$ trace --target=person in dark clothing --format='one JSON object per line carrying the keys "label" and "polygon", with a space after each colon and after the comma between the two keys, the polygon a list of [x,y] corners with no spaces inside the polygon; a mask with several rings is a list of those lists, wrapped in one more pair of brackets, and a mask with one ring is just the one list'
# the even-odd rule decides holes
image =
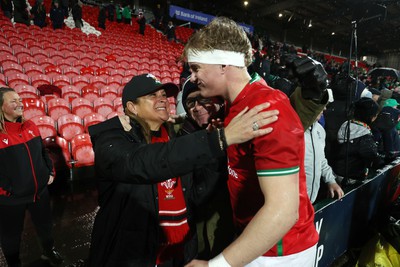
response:
{"label": "person in dark clothing", "polygon": [[161,5],[158,3],[157,3],[153,10],[154,20],[154,27],[157,29],[162,29],[162,17],[163,11],[162,13]]}
{"label": "person in dark clothing", "polygon": [[397,109],[398,102],[394,99],[390,98],[390,99],[385,100],[383,107],[379,114],[377,118],[371,126],[375,141],[377,141],[379,145],[379,152],[385,156],[385,161],[390,162],[398,156],[400,152],[400,138],[398,133],[397,126],[400,116],[400,110]]}
{"label": "person in dark clothing", "polygon": [[126,5],[123,9],[122,11],[122,15],[124,23],[127,24],[131,25],[132,19],[132,11],[130,5]]}
{"label": "person in dark clothing", "polygon": [[176,41],[175,27],[172,21],[169,21],[165,32],[167,39],[169,42]]}
{"label": "person in dark clothing", "polygon": [[31,14],[35,17],[33,18],[34,24],[35,25],[36,25],[42,28],[46,26],[47,26],[46,19],[46,11],[43,0],[37,0],[31,11]]}
{"label": "person in dark clothing", "polygon": [[[209,199],[195,209],[195,219],[197,228],[198,248],[198,254],[197,259],[209,259],[221,253],[224,248],[231,243],[234,237],[234,228],[232,218],[232,211],[229,198],[229,194],[226,182],[229,174],[225,171],[220,173],[217,179],[216,185],[211,190]],[[224,115],[224,101],[221,97],[205,98],[200,95],[200,90],[197,85],[190,81],[190,75],[182,87],[182,101],[183,107],[186,112],[186,116],[181,128],[178,132],[178,136],[182,136],[188,134],[204,129],[210,125],[213,120],[218,120],[223,121]],[[193,175],[194,181],[200,181],[204,179],[201,172],[194,170]],[[227,162],[224,159],[219,162],[222,166],[226,166]]]}
{"label": "person in dark clothing", "polygon": [[122,21],[122,15],[123,9],[121,5],[122,4],[118,4],[116,7],[116,19],[117,23],[121,23]]}
{"label": "person in dark clothing", "polygon": [[53,165],[44,147],[39,130],[32,121],[23,121],[23,106],[21,98],[13,89],[2,87],[0,91],[0,104],[1,108],[0,115],[0,161],[0,227],[1,247],[9,267],[20,267],[21,263],[19,256],[21,239],[24,223],[26,210],[28,210],[37,232],[43,249],[42,259],[47,260],[54,266],[61,264],[63,260],[59,254],[54,248],[54,240],[52,236],[52,223],[50,201],[48,189],[48,184],[52,183],[55,175]]}
{"label": "person in dark clothing", "polygon": [[380,159],[378,154],[378,150],[369,125],[376,119],[379,107],[377,103],[370,98],[362,97],[354,103],[354,112],[353,119],[344,122],[341,126],[337,134],[337,138],[338,142],[335,147],[336,153],[331,165],[333,170],[338,176],[346,178],[345,183],[352,183],[356,181],[362,181],[366,178],[373,163]]}
{"label": "person in dark clothing", "polygon": [[104,6],[100,6],[98,18],[98,27],[104,29],[106,29],[106,24],[105,26],[106,18],[106,8]]}
{"label": "person in dark clothing", "polygon": [[116,9],[113,1],[112,1],[107,5],[106,12],[107,10],[108,20],[110,21],[114,21],[114,16]]}
{"label": "person in dark clothing", "polygon": [[55,3],[51,9],[50,14],[50,18],[52,22],[53,26],[53,29],[61,29],[63,28],[64,20],[64,13],[63,9],[59,6],[59,1],[57,0],[53,2]]}
{"label": "person in dark clothing", "polygon": [[1,8],[5,16],[11,19],[12,17],[13,8],[12,5],[12,0],[1,0]]}
{"label": "person in dark clothing", "polygon": [[13,1],[14,7],[14,22],[21,23],[25,24],[29,26],[30,25],[30,21],[29,17],[30,15],[29,13],[27,4],[25,0],[15,0]]}
{"label": "person in dark clothing", "polygon": [[82,28],[83,24],[82,17],[82,2],[78,0],[76,4],[72,7],[72,11],[73,19],[75,23],[75,27],[78,28]]}
{"label": "person in dark clothing", "polygon": [[[255,109],[240,114],[224,129],[216,130],[210,133],[204,130],[174,139],[165,123],[169,118],[169,105],[167,97],[176,96],[178,89],[176,85],[171,83],[163,84],[150,74],[143,74],[134,77],[124,86],[122,100],[126,116],[115,117],[89,128],[95,154],[95,169],[97,174],[99,194],[99,209],[94,224],[88,262],[88,266],[139,266],[143,267],[166,266],[181,266],[195,257],[197,250],[192,238],[194,229],[192,225],[193,221],[192,206],[207,197],[209,186],[216,182],[215,176],[219,172],[217,159],[225,156],[225,146],[235,143],[242,143],[256,136],[269,133],[271,129],[253,133],[251,126],[253,121],[261,122],[262,127],[272,121],[268,118],[275,112],[268,111],[255,114],[268,106],[264,104]],[[204,172],[207,179],[202,180],[200,185],[196,185],[189,173],[195,169]]]}
{"label": "person in dark clothing", "polygon": [[145,34],[146,20],[146,19],[143,13],[141,11],[138,16],[138,20],[137,21],[139,25],[139,32],[142,36],[143,35]]}

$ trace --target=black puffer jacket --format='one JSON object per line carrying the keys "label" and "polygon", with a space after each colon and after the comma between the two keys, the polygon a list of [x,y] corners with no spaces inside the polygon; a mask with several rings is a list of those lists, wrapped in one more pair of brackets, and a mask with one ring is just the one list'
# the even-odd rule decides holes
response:
{"label": "black puffer jacket", "polygon": [[[213,155],[224,156],[224,152],[219,149],[217,134],[208,134],[204,131],[174,139],[167,143],[146,144],[142,135],[138,124],[132,123],[133,129],[129,132],[124,131],[117,117],[89,128],[95,153],[95,166],[98,182],[100,208],[95,220],[89,257],[89,266],[97,266],[122,267],[127,266],[154,267],[156,263],[156,258],[159,236],[157,182],[180,176],[187,207],[189,225],[193,224],[191,211],[193,205],[207,197],[208,188],[212,188],[217,180],[213,178],[219,175],[217,168],[213,165],[217,162]],[[192,240],[185,245],[185,262],[189,261],[195,257],[197,242]],[[195,169],[205,172],[204,176],[209,178],[195,185],[190,172]]]}
{"label": "black puffer jacket", "polygon": [[[338,145],[335,149],[335,158],[332,164],[332,168],[335,173],[341,176],[345,177],[346,161],[346,157],[348,160],[348,178],[360,180],[364,180],[368,173],[369,168],[371,168],[373,162],[379,158],[377,146],[370,129],[366,124],[355,121],[350,121],[350,128],[349,145],[347,140],[348,124],[347,122],[343,123],[338,132]],[[346,151],[348,152],[347,157],[346,156]]]}

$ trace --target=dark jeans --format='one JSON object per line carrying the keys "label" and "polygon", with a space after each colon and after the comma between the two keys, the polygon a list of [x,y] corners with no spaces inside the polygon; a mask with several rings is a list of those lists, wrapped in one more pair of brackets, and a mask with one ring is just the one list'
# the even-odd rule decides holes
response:
{"label": "dark jeans", "polygon": [[45,191],[35,203],[31,203],[19,205],[0,205],[0,231],[1,245],[4,255],[9,266],[20,266],[20,258],[19,260],[21,238],[24,224],[26,210],[28,210],[31,216],[31,218],[42,245],[43,250],[51,250],[54,244],[54,240],[52,236],[52,220],[49,194],[47,188]]}

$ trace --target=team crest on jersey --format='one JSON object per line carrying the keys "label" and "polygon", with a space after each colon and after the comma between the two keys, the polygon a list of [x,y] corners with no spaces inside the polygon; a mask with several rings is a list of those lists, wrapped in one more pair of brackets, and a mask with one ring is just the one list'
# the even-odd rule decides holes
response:
{"label": "team crest on jersey", "polygon": [[169,179],[161,183],[161,186],[166,189],[164,190],[166,194],[165,200],[173,199],[175,198],[173,194],[174,190],[174,189],[176,182],[174,179]]}
{"label": "team crest on jersey", "polygon": [[2,140],[3,142],[4,143],[8,145],[8,139],[4,139]]}

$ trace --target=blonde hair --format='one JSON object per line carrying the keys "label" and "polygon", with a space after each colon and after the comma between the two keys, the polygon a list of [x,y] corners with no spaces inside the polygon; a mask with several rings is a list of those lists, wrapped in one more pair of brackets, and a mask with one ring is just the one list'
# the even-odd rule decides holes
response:
{"label": "blonde hair", "polygon": [[193,34],[185,46],[182,57],[183,59],[187,58],[189,50],[202,51],[208,51],[217,49],[242,53],[245,55],[245,65],[248,66],[252,63],[252,48],[251,43],[246,33],[241,26],[240,26],[234,21],[225,17],[217,17],[208,24],[198,31]]}
{"label": "blonde hair", "polygon": [[10,92],[15,92],[15,90],[11,88],[5,87],[1,87],[0,90],[0,132],[6,133],[5,124],[5,120],[4,113],[2,109],[4,102],[4,94]]}

